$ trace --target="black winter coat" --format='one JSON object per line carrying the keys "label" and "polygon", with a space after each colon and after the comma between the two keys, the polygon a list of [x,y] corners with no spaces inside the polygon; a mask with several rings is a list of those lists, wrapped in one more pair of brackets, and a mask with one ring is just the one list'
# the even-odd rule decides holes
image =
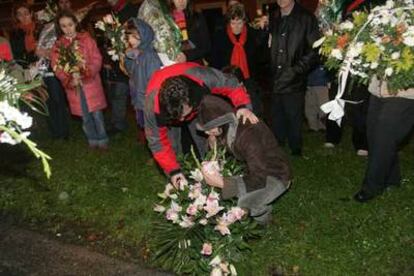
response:
{"label": "black winter coat", "polygon": [[[317,65],[319,60],[317,50],[312,48],[314,42],[320,38],[320,34],[317,20],[315,16],[296,3],[290,14],[282,18],[280,12],[276,13],[271,28],[271,33],[272,37],[271,44],[271,67],[274,85],[273,92],[279,94],[304,92],[306,87],[307,75]],[[281,25],[286,24],[284,29]]]}

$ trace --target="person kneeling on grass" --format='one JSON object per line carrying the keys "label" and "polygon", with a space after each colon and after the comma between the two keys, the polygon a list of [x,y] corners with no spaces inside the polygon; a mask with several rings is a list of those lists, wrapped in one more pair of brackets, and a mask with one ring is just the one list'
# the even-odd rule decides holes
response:
{"label": "person kneeling on grass", "polygon": [[214,171],[202,169],[203,176],[207,184],[211,186],[221,188],[222,199],[226,199],[234,197],[238,197],[238,206],[249,210],[249,214],[257,221],[262,224],[266,224],[270,221],[272,208],[271,203],[280,196],[289,188],[292,178],[291,169],[286,156],[278,144],[270,129],[261,121],[255,124],[248,122],[244,124],[237,118],[231,105],[219,97],[208,95],[202,99],[198,112],[198,123],[197,127],[200,131],[204,131],[209,137],[210,144],[218,143],[226,146],[237,159],[246,162],[247,166],[247,173],[243,176],[222,177],[218,171]]}

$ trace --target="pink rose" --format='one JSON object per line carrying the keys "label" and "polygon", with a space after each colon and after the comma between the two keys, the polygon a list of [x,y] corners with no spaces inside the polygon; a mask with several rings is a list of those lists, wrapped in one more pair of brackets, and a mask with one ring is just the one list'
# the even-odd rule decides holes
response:
{"label": "pink rose", "polygon": [[212,254],[212,244],[210,243],[204,243],[201,251],[201,254],[206,255],[208,256]]}
{"label": "pink rose", "polygon": [[190,204],[186,210],[186,213],[189,215],[193,216],[197,214],[198,210],[197,205],[193,204]]}

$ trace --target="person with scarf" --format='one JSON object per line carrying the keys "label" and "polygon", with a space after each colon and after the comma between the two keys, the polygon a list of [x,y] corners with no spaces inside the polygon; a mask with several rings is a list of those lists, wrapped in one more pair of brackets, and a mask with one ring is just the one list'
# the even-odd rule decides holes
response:
{"label": "person with scarf", "polygon": [[260,34],[254,29],[247,24],[247,16],[243,4],[232,4],[229,8],[226,14],[226,28],[222,32],[218,32],[213,39],[212,62],[211,66],[220,69],[230,66],[239,67],[242,73],[242,78],[241,80],[246,87],[250,96],[252,103],[254,112],[259,116],[261,112],[261,101],[258,93],[259,87],[256,81],[258,66],[258,50],[266,44],[265,40],[261,38]]}
{"label": "person with scarf", "polygon": [[35,21],[33,12],[30,6],[25,2],[18,2],[13,5],[12,12],[12,16],[13,20],[16,25],[15,30],[11,33],[10,40],[14,58],[18,63],[24,67],[28,67],[29,65],[37,60],[35,53],[37,42],[36,38],[38,30],[38,26]]}
{"label": "person with scarf", "polygon": [[202,64],[206,64],[206,59],[210,51],[211,45],[208,28],[204,17],[201,13],[194,11],[192,0],[169,0],[172,18],[173,18],[181,33],[182,40],[181,42],[182,46],[181,48],[182,52],[178,57],[177,62],[181,62],[190,61]]}

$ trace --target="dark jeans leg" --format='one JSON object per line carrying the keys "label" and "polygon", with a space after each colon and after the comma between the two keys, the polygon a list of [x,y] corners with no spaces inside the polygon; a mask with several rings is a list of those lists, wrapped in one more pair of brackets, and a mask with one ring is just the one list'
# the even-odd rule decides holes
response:
{"label": "dark jeans leg", "polygon": [[303,141],[302,134],[302,129],[304,114],[304,93],[293,93],[291,94],[284,95],[284,101],[285,109],[287,117],[288,129],[288,140],[290,148],[293,154],[301,154]]}
{"label": "dark jeans leg", "polygon": [[43,77],[47,90],[49,96],[46,103],[48,108],[49,113],[48,120],[49,130],[53,138],[61,139],[69,137],[69,115],[64,91],[59,80],[55,77]]}
{"label": "dark jeans leg", "polygon": [[287,135],[287,121],[286,114],[284,110],[283,100],[282,95],[274,94],[272,96],[271,114],[272,122],[272,130],[274,134],[280,145],[284,145],[286,143]]}
{"label": "dark jeans leg", "polygon": [[110,87],[110,91],[108,91],[109,99],[110,101],[112,114],[111,121],[112,126],[118,130],[125,130],[128,126],[126,117],[127,109],[127,101],[129,93],[129,87],[128,83],[124,82],[112,82],[109,87]]}
{"label": "dark jeans leg", "polygon": [[369,154],[367,167],[363,184],[363,190],[371,194],[377,194],[382,192],[389,184],[398,184],[400,180],[400,175],[398,155],[398,147],[405,137],[411,130],[414,125],[414,100],[399,98],[388,98],[382,99],[371,95],[368,112],[368,127],[367,131],[368,137]]}

